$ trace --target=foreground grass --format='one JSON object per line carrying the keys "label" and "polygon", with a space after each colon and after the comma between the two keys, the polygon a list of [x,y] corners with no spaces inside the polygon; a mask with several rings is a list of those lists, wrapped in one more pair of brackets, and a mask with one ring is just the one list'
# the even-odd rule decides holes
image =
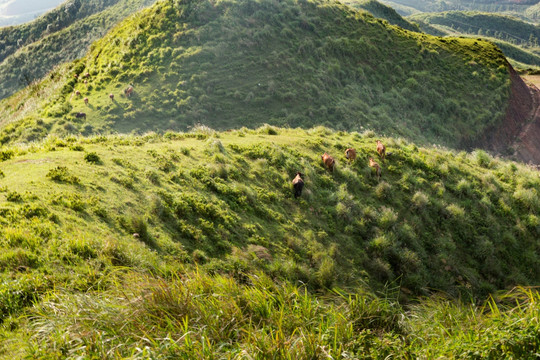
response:
{"label": "foreground grass", "polygon": [[[58,291],[49,295],[23,318],[2,327],[0,353],[41,359],[109,358],[196,359],[378,359],[391,357],[400,359],[465,358],[534,358],[539,348],[539,295],[535,290],[519,288],[501,298],[503,304],[490,300],[481,306],[465,305],[442,298],[425,299],[418,304],[405,309],[393,298],[380,298],[364,292],[348,293],[336,289],[321,296],[311,294],[303,287],[275,281],[262,274],[252,275],[242,284],[230,277],[208,275],[203,272],[183,269],[164,277],[154,277],[129,274],[110,291],[77,293]],[[5,328],[10,326],[22,327],[14,334]]]}
{"label": "foreground grass", "polygon": [[[459,304],[458,299],[480,305],[500,290],[538,283],[539,265],[537,245],[540,179],[536,170],[496,159],[483,152],[457,153],[437,148],[420,148],[401,139],[382,138],[392,155],[382,162],[383,174],[380,183],[366,161],[375,156],[375,134],[336,132],[322,127],[306,130],[263,127],[256,130],[243,129],[219,133],[204,127],[188,133],[147,134],[143,136],[51,137],[39,145],[3,147],[0,180],[0,320],[2,324],[2,355],[13,357],[58,358],[85,356],[92,358],[198,358],[280,358],[375,357],[430,358],[438,356],[522,356],[536,347],[536,292],[527,290],[480,306]],[[294,199],[290,182],[297,170],[305,174],[306,187],[300,199]],[[322,167],[320,155],[327,150],[338,161],[334,174]],[[357,162],[347,163],[343,151],[352,145],[358,152]],[[443,292],[452,301],[430,297]]]}

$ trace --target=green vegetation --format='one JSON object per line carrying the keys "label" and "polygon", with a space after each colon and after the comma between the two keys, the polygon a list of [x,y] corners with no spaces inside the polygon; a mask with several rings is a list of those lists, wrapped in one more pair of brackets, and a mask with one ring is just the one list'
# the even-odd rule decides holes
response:
{"label": "green vegetation", "polygon": [[479,37],[494,43],[499,47],[515,68],[523,69],[540,66],[540,49],[538,45],[538,36],[540,32],[538,25],[533,25],[514,17],[474,12],[460,12],[455,11],[442,13],[416,14],[408,18],[417,24],[426,33],[437,36],[465,36],[477,38]]}
{"label": "green vegetation", "polygon": [[[375,133],[344,133],[321,127],[308,130],[293,130],[265,126],[255,130],[244,129],[219,133],[203,126],[186,133],[147,134],[142,136],[49,137],[45,142],[28,146],[11,146],[3,149],[0,208],[2,254],[0,258],[0,355],[13,358],[128,357],[185,358],[236,357],[309,359],[350,355],[377,358],[392,355],[405,358],[464,357],[477,353],[481,357],[521,357],[535,347],[538,330],[538,294],[525,289],[492,302],[488,295],[518,285],[537,284],[540,265],[537,247],[540,180],[537,170],[496,159],[479,150],[471,154],[451,152],[437,148],[420,148],[401,139],[382,138],[391,154],[383,163],[380,183],[367,164],[367,157],[375,155]],[[293,199],[291,180],[300,169],[307,184],[300,199]],[[332,175],[323,167],[320,156],[325,150],[335,157],[338,166]],[[465,300],[466,304],[436,297],[418,302],[421,297],[440,293]],[[350,165],[343,155],[349,145],[357,149],[358,159]]]}
{"label": "green vegetation", "polygon": [[[181,130],[202,124],[219,129],[260,126],[265,123],[278,126],[309,127],[321,124],[340,130],[357,130],[368,128],[384,134],[400,135],[422,143],[438,143],[450,146],[469,146],[483,130],[503,120],[509,97],[509,75],[507,62],[500,50],[490,43],[474,39],[438,38],[402,30],[337,2],[287,0],[282,2],[242,0],[234,1],[223,0],[217,3],[205,1],[162,1],[123,22],[102,39],[96,42],[86,58],[56,70],[40,84],[3,102],[0,111],[4,126],[0,133],[0,140],[3,144],[32,141],[51,133],[59,135]],[[122,91],[132,83],[136,91],[127,98]],[[87,113],[86,121],[74,117],[77,112]],[[90,100],[87,106],[83,101],[84,96]]]}
{"label": "green vegetation", "polygon": [[383,19],[389,22],[390,24],[398,26],[404,29],[417,32],[421,32],[419,26],[406,20],[400,15],[392,8],[381,3],[375,0],[350,0],[348,1],[342,1],[346,4],[350,6],[368,11],[372,15],[377,18]]}
{"label": "green vegetation", "polygon": [[407,18],[413,21],[418,20],[433,25],[441,25],[459,33],[491,37],[517,45],[533,48],[538,48],[538,43],[540,36],[540,27],[526,22],[518,18],[496,14],[474,12],[470,12],[450,11],[452,12],[416,14]]}
{"label": "green vegetation", "polygon": [[0,99],[7,97],[26,86],[37,86],[34,82],[40,79],[58,65],[84,56],[92,42],[104,36],[107,31],[117,23],[142,7],[152,4],[156,0],[73,0],[63,4],[56,9],[27,24],[11,27],[0,28]]}
{"label": "green vegetation", "polygon": [[469,0],[407,0],[384,0],[383,2],[394,8],[404,15],[409,15],[422,12],[439,12],[459,10],[460,11],[468,10],[485,12],[502,13],[523,16],[528,12],[529,8],[534,8],[536,0],[512,1],[484,0],[483,1]]}

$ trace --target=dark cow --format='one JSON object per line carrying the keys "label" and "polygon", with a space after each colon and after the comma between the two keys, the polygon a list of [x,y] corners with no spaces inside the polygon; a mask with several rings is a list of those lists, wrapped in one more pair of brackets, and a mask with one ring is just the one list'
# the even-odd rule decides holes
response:
{"label": "dark cow", "polygon": [[302,190],[304,186],[304,182],[302,178],[303,174],[300,173],[300,172],[296,172],[296,177],[292,180],[293,186],[294,197],[297,198],[301,196]]}
{"label": "dark cow", "polygon": [[86,119],[86,113],[82,112],[79,112],[75,114],[75,117],[78,118],[82,118]]}

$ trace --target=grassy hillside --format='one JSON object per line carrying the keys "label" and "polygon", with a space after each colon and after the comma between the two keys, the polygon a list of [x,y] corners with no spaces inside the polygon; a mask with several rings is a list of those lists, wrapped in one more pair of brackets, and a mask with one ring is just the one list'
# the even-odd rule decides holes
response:
{"label": "grassy hillside", "polygon": [[494,42],[511,62],[514,67],[521,68],[526,68],[540,66],[540,57],[537,37],[540,33],[538,26],[527,23],[514,17],[483,13],[471,12],[447,12],[443,13],[435,13],[417,14],[408,18],[418,25],[422,31],[432,35],[441,36],[465,36],[479,38]]}
{"label": "grassy hillside", "polygon": [[496,14],[473,12],[467,12],[451,11],[453,12],[417,14],[409,17],[413,21],[417,19],[425,23],[436,25],[442,25],[450,28],[460,33],[482,35],[492,37],[525,47],[538,47],[538,43],[540,36],[540,27],[526,22],[520,19],[513,17]]}
{"label": "grassy hillside", "polygon": [[[523,354],[530,350],[538,330],[536,294],[523,291],[517,309],[512,301],[490,303],[491,309],[454,305],[447,301],[413,302],[420,296],[441,292],[466,300],[483,299],[494,290],[539,283],[538,243],[540,178],[536,170],[491,158],[480,150],[472,154],[450,152],[436,148],[419,148],[402,140],[382,138],[391,154],[382,164],[381,182],[367,165],[368,156],[376,157],[374,134],[334,132],[322,127],[309,130],[287,130],[266,126],[256,130],[244,129],[219,133],[203,127],[189,133],[167,133],[163,135],[49,138],[43,144],[3,147],[0,201],[1,244],[0,267],[0,354],[10,358],[118,357],[172,356],[190,358],[214,355],[292,358],[313,358],[317,354],[368,354],[375,359],[392,354],[410,357],[461,354]],[[301,198],[294,199],[290,182],[296,171],[303,171],[306,184]],[[326,150],[338,160],[334,174],[323,168],[320,156]],[[359,159],[349,165],[343,154],[348,145],[356,148]]]}
{"label": "grassy hillside", "polygon": [[407,30],[418,32],[420,32],[419,26],[406,20],[394,10],[394,9],[375,0],[364,0],[360,1],[354,0],[349,1],[342,1],[346,4],[355,8],[362,9],[367,11],[375,17],[382,19],[387,20],[390,24],[395,25]]}
{"label": "grassy hillside", "polygon": [[[49,132],[56,134],[178,130],[185,130],[200,123],[221,129],[265,124],[308,127],[320,124],[342,130],[370,128],[382,133],[399,135],[425,143],[438,143],[456,146],[467,146],[486,128],[502,120],[509,100],[509,76],[506,58],[493,44],[473,39],[442,39],[403,30],[337,2],[290,0],[280,2],[243,0],[222,2],[163,1],[125,21],[101,40],[97,41],[84,59],[52,73],[47,81],[1,103],[0,113],[4,126],[1,132],[1,143],[33,140]],[[122,93],[131,83],[135,88],[134,96],[127,98]],[[62,89],[51,96],[40,96],[56,86]],[[86,122],[73,118],[78,111],[86,114]],[[28,111],[28,104],[39,104],[34,111]],[[90,74],[86,84],[81,77]],[[116,95],[113,102],[108,95]]]}
{"label": "grassy hillside", "polygon": [[518,15],[524,15],[530,7],[534,7],[536,0],[516,1],[509,1],[487,0],[482,1],[468,0],[439,0],[435,1],[425,0],[384,0],[382,2],[394,8],[404,15],[409,15],[422,12],[438,12],[458,10],[459,11],[476,11],[511,14]]}
{"label": "grassy hillside", "polygon": [[12,27],[0,28],[0,99],[7,97],[22,88],[41,78],[58,65],[65,62],[72,61],[85,55],[91,43],[104,36],[107,31],[121,20],[145,6],[152,4],[156,0],[94,0],[86,1],[76,0],[64,4],[30,23]]}

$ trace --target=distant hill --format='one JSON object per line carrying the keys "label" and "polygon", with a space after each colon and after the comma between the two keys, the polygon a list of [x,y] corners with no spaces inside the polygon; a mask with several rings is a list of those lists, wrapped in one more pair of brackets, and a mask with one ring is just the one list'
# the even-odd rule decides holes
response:
{"label": "distant hill", "polygon": [[0,28],[0,99],[8,96],[36,80],[41,78],[59,64],[84,56],[92,42],[102,37],[114,25],[129,15],[156,0],[75,0],[61,5],[56,9],[27,24],[12,27]]}
{"label": "distant hill", "polygon": [[516,67],[523,68],[540,66],[540,60],[538,38],[540,34],[540,27],[523,21],[518,18],[495,14],[472,12],[461,12],[454,11],[439,13],[426,13],[411,15],[408,19],[416,24],[426,33],[438,36],[456,36],[461,35],[485,39],[494,42],[513,63]]}
{"label": "distant hill", "polygon": [[517,45],[533,47],[539,47],[538,43],[540,38],[540,26],[531,24],[517,18],[513,17],[496,14],[473,12],[468,12],[450,11],[452,12],[415,14],[407,18],[413,21],[418,20],[433,25],[441,25],[452,29],[459,33],[474,34],[491,37],[506,41]]}
{"label": "distant hill", "polygon": [[0,27],[4,26],[15,25],[30,21],[47,11],[52,9],[65,0],[42,0],[38,1],[28,0],[0,0]]}
{"label": "distant hill", "polygon": [[363,9],[367,11],[375,17],[380,18],[386,20],[393,25],[400,26],[401,28],[417,32],[421,31],[419,27],[415,24],[408,21],[398,14],[394,9],[375,0],[363,0],[359,1],[355,0],[350,0],[348,1],[342,1],[345,3],[355,8]]}
{"label": "distant hill", "polygon": [[526,13],[527,9],[537,3],[537,0],[517,1],[509,1],[487,0],[483,1],[467,0],[439,0],[435,1],[425,0],[383,0],[382,2],[394,8],[404,16],[422,12],[440,12],[457,10],[458,11],[476,11],[522,15]]}
{"label": "distant hill", "polygon": [[[370,128],[383,133],[406,137],[425,143],[437,143],[452,146],[467,146],[487,128],[502,121],[509,103],[509,80],[508,63],[498,48],[487,42],[455,38],[443,39],[402,30],[372,16],[336,2],[309,2],[288,0],[278,3],[265,0],[258,2],[244,0],[217,3],[185,1],[181,3],[162,1],[124,21],[92,46],[88,55],[81,60],[50,74],[49,78],[2,102],[0,112],[4,125],[1,138],[3,143],[36,140],[49,134],[131,132],[184,130],[201,123],[219,129],[260,126],[265,123],[294,127],[309,127],[320,124],[343,130]],[[129,98],[122,94],[131,83],[135,93]],[[83,123],[74,119],[77,112],[84,112],[87,118]],[[87,96],[88,106],[82,101]]]}

